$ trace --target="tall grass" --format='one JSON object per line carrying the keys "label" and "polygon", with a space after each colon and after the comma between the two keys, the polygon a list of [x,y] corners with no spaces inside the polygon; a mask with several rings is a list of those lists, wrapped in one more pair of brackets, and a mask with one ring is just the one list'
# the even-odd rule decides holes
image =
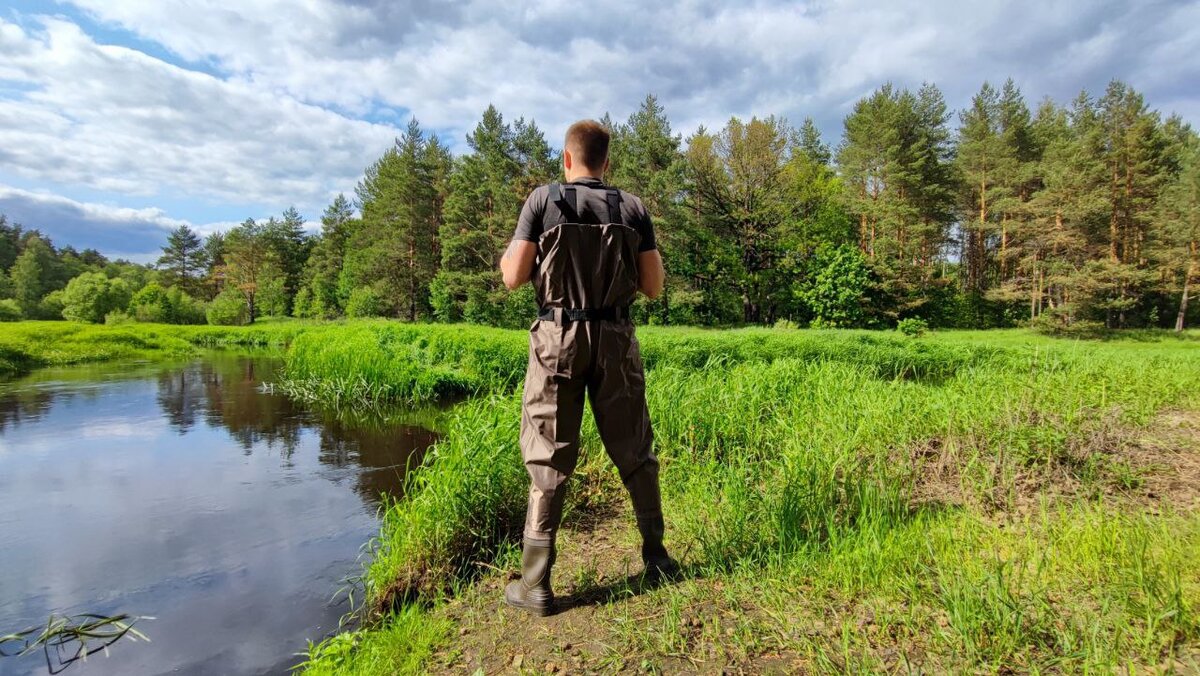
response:
{"label": "tall grass", "polygon": [[[1144,425],[1162,407],[1199,405],[1200,363],[1191,343],[1083,346],[1036,339],[999,348],[948,339],[914,340],[850,333],[661,330],[641,332],[671,539],[689,543],[694,564],[736,578],[744,570],[819,571],[841,594],[886,589],[937,610],[940,645],[966,655],[966,664],[997,667],[1018,658],[1043,668],[1061,658],[1076,664],[1111,664],[1120,656],[1151,654],[1197,637],[1197,608],[1186,600],[1198,581],[1196,567],[1174,578],[1161,557],[1123,558],[1120,571],[1142,571],[1143,586],[1121,590],[1128,582],[1099,581],[1094,597],[1121,604],[1136,630],[1114,623],[1063,629],[1055,618],[1061,609],[1047,587],[1046,572],[1083,564],[1068,548],[1056,549],[1056,568],[1041,568],[1019,557],[986,558],[987,544],[958,539],[956,515],[1011,508],[1037,481],[1103,482],[1107,449],[1085,444],[1110,426]],[[492,359],[499,372],[483,374],[467,348],[431,347],[456,338],[445,334],[419,343],[419,360],[441,355],[472,383],[468,391],[501,391],[457,407],[444,437],[413,477],[405,500],[389,505],[368,577],[368,593],[382,609],[404,601],[433,602],[466,581],[518,539],[527,486],[517,447],[519,399],[508,393],[524,360],[515,356]],[[625,498],[589,423],[585,428],[583,461],[569,501]],[[386,369],[408,349],[393,345],[390,355],[371,362],[364,353],[347,358],[365,379],[402,383]],[[1165,531],[1131,525],[1121,533],[1139,535],[1152,549],[1164,547]],[[1062,524],[1084,524],[1098,533],[1101,515],[1059,514]],[[487,353],[509,349],[505,336],[482,331]],[[359,326],[362,352],[388,332]],[[917,542],[927,528],[941,529],[945,541]],[[1048,526],[1028,543],[1056,537],[1065,526]],[[1090,647],[1081,643],[1084,630],[1097,632]],[[302,335],[296,346],[320,334]]]}
{"label": "tall grass", "polygon": [[[835,608],[869,601],[887,608],[896,631],[935,654],[945,670],[1110,670],[1129,663],[1155,667],[1200,638],[1200,516],[1164,513],[1105,498],[1136,482],[1118,454],[1122,430],[1148,424],[1166,407],[1200,407],[1200,340],[1141,334],[1134,340],[1087,343],[1052,340],[1024,332],[950,333],[915,339],[876,333],[748,329],[729,331],[651,328],[640,331],[671,543],[685,545],[689,560],[783,618],[797,609],[796,586],[820,595],[842,628],[833,646],[809,637],[784,644],[832,670],[885,668],[874,655],[877,642]],[[137,327],[126,332],[68,325],[0,327],[0,357],[18,366],[180,351],[199,345],[261,341],[287,345],[287,388],[298,396],[354,407],[385,401],[420,403],[471,397],[448,412],[442,439],[409,477],[405,497],[388,504],[364,583],[377,623],[312,647],[308,666],[317,671],[378,673],[417,671],[450,630],[433,606],[509,554],[519,538],[527,482],[518,447],[519,395],[528,347],[525,332],[458,326],[426,326],[366,321],[327,325],[300,323],[258,328]],[[593,501],[625,501],[589,419],[583,437],[584,458],[569,491],[568,520]],[[640,627],[641,641],[675,646],[677,626]]]}
{"label": "tall grass", "polygon": [[244,327],[190,326],[147,324],[129,324],[114,326],[93,325],[73,322],[28,321],[15,323],[0,324],[0,376],[23,373],[38,367],[131,359],[168,359],[190,356],[196,353],[196,347],[284,346],[313,325],[300,322],[276,322]]}

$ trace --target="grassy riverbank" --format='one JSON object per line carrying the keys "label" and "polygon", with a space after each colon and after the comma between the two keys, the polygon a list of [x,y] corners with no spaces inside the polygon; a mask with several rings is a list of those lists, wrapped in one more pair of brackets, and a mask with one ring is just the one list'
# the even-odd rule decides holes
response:
{"label": "grassy riverbank", "polygon": [[[499,390],[457,406],[442,441],[415,477],[408,499],[390,506],[366,581],[368,597],[377,610],[402,609],[371,629],[333,638],[312,650],[314,673],[389,673],[399,670],[593,667],[603,670],[818,669],[1035,670],[1188,664],[1200,644],[1200,472],[1196,472],[1200,433],[1190,412],[1200,407],[1200,342],[1159,336],[1095,343],[1056,342],[1019,332],[938,335],[916,340],[856,332],[645,330],[642,337],[673,546],[689,566],[685,582],[639,593],[625,578],[629,566],[605,563],[635,547],[622,491],[591,429],[585,428],[586,458],[572,487],[558,591],[579,606],[540,626],[497,607],[502,570],[513,570],[526,484],[516,445],[519,399],[511,390],[523,366],[523,335],[482,330],[453,349],[454,334],[422,334],[405,341],[391,327],[361,327],[352,351],[325,339],[321,358],[355,376],[359,394],[418,399],[425,395],[407,365],[398,378],[370,345],[406,344],[419,353],[410,364],[445,364],[454,371],[459,393]],[[597,531],[615,533],[606,546],[592,543]]]}
{"label": "grassy riverbank", "polygon": [[499,606],[501,584],[515,565],[527,483],[517,447],[519,388],[527,351],[525,332],[365,321],[331,324],[292,322],[245,328],[23,324],[0,326],[0,345],[24,365],[175,354],[219,344],[287,344],[288,387],[294,394],[348,407],[469,397],[448,412],[443,438],[411,476],[406,498],[389,506],[364,583],[372,622],[313,647],[308,670],[317,674],[495,670],[788,671],[1057,671],[1200,668],[1200,351],[1200,336],[1146,333],[1100,342],[1057,341],[1020,331],[937,333],[917,340],[883,333],[751,329],[730,331],[648,328],[640,331],[663,476],[669,544],[687,566],[682,582],[645,590],[634,581],[636,540],[624,495],[589,421],[585,423],[585,456],[571,489],[556,586],[569,608],[538,623]]}
{"label": "grassy riverbank", "polygon": [[0,323],[0,376],[16,375],[41,367],[125,360],[158,360],[184,357],[194,354],[200,347],[249,347],[284,346],[312,325],[291,321],[265,322],[249,327],[189,326],[146,324],[132,324],[108,326],[59,321],[28,321],[13,323]]}

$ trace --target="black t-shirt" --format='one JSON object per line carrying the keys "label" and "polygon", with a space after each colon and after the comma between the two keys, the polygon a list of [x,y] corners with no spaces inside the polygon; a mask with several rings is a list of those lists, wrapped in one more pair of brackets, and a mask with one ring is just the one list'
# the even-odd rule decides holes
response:
{"label": "black t-shirt", "polygon": [[[530,193],[522,209],[513,239],[538,242],[544,231],[544,218],[549,200],[549,186],[540,186]],[[640,234],[639,253],[656,249],[655,235],[650,216],[639,198],[621,190],[621,211],[622,223],[634,229]],[[608,208],[606,200],[606,188],[600,180],[593,178],[583,178],[572,183],[576,187],[576,206],[581,219],[588,214],[593,215],[596,222],[608,222]]]}

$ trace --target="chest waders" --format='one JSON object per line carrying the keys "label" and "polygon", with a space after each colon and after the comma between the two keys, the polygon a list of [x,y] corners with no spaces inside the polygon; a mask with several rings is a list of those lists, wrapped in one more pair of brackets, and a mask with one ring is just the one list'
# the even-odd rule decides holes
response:
{"label": "chest waders", "polygon": [[598,217],[596,209],[580,209],[576,186],[551,184],[533,280],[540,308],[538,320],[531,326],[528,369],[524,384],[520,442],[523,460],[531,479],[524,536],[521,579],[511,583],[505,591],[509,603],[540,615],[550,614],[554,602],[549,579],[555,552],[555,538],[562,516],[566,482],[576,467],[585,394],[590,404],[601,440],[628,491],[643,540],[642,557],[649,575],[672,574],[679,568],[663,548],[663,523],[656,456],[652,453],[653,434],[645,396],[643,364],[629,311],[639,289],[638,255],[639,233],[622,222],[620,191],[602,188],[608,220]]}

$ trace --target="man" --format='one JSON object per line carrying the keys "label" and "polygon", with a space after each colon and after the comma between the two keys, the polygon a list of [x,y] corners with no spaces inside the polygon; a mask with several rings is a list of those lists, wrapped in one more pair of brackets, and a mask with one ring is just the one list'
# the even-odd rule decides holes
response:
{"label": "man", "polygon": [[585,392],[603,443],[629,492],[643,541],[642,556],[648,576],[670,576],[679,569],[664,547],[657,460],[652,451],[652,432],[645,396],[643,368],[629,310],[639,290],[652,299],[661,294],[665,275],[650,217],[638,197],[605,186],[600,179],[608,167],[609,132],[597,122],[585,119],[567,129],[562,160],[566,183],[538,187],[526,199],[513,240],[500,262],[505,285],[512,290],[532,280],[540,307],[538,319],[531,328],[529,361],[524,388],[520,441],[523,460],[531,478],[523,547],[521,578],[507,585],[506,602],[543,617],[552,611],[551,571],[555,557],[555,536],[561,520],[566,482],[576,467]]}

